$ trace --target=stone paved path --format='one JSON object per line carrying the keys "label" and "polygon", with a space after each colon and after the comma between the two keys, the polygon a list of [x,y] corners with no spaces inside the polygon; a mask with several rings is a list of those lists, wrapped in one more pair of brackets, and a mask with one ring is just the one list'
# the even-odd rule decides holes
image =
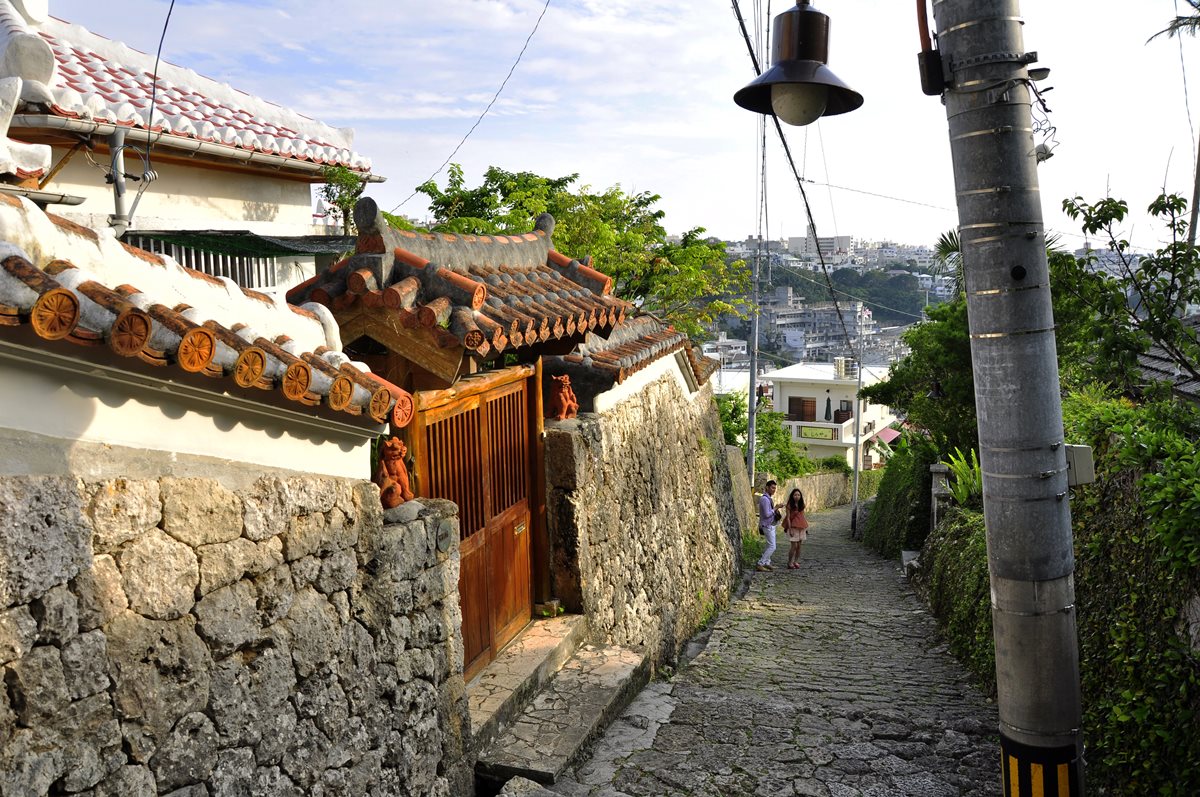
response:
{"label": "stone paved path", "polygon": [[1000,795],[996,710],[972,685],[938,639],[934,621],[906,585],[896,564],[880,559],[849,539],[849,508],[843,507],[815,514],[800,571],[786,570],[786,540],[775,554],[776,571],[754,574],[749,590],[718,619],[706,649],[668,681],[656,681],[646,688],[597,744],[590,758],[552,788],[555,793],[577,797],[708,796],[935,797]]}

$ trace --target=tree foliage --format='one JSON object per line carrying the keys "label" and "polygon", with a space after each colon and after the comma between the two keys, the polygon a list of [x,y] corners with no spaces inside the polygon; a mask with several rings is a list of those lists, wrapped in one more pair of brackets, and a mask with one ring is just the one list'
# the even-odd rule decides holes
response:
{"label": "tree foliage", "polygon": [[748,401],[745,393],[730,393],[726,394],[717,394],[715,397],[724,438],[725,444],[743,446],[745,441],[748,427]]}
{"label": "tree foliage", "polygon": [[1056,277],[1055,289],[1066,294],[1082,327],[1080,337],[1092,352],[1090,357],[1082,358],[1092,377],[1131,393],[1142,380],[1137,358],[1152,346],[1159,348],[1180,371],[1200,381],[1200,348],[1195,329],[1182,320],[1188,307],[1200,304],[1200,250],[1187,243],[1186,201],[1180,196],[1162,194],[1151,203],[1147,211],[1165,225],[1170,241],[1152,254],[1141,258],[1133,256],[1119,228],[1129,210],[1124,200],[1108,198],[1089,204],[1080,197],[1063,201],[1064,210],[1090,235],[1101,234],[1107,239],[1109,255],[1102,259],[1094,252],[1071,262],[1064,262]]}
{"label": "tree foliage", "polygon": [[961,297],[953,301],[927,308],[929,320],[917,323],[903,333],[902,339],[910,349],[909,355],[891,366],[887,379],[863,388],[862,395],[871,402],[889,406],[907,418],[909,423],[927,433],[939,451],[948,452],[956,448],[969,449],[978,448],[973,379],[966,299]]}
{"label": "tree foliage", "polygon": [[788,428],[782,424],[783,414],[771,412],[756,412],[756,438],[757,444],[755,456],[756,470],[772,473],[777,480],[785,480],[816,471],[818,467],[815,462],[805,456],[805,448],[794,440]]}
{"label": "tree foliage", "polygon": [[364,175],[339,164],[339,166],[323,166],[320,172],[323,184],[319,190],[319,194],[331,212],[342,221],[344,235],[351,235],[353,231],[353,210],[367,183]]}
{"label": "tree foliage", "polygon": [[1184,34],[1195,36],[1200,26],[1200,0],[1184,0],[1193,11],[1192,15],[1177,15],[1169,22],[1167,27],[1150,37],[1149,42],[1165,34],[1169,39]]}
{"label": "tree foliage", "polygon": [[487,170],[479,187],[467,188],[461,165],[451,164],[445,189],[430,180],[416,189],[429,197],[435,230],[468,234],[517,234],[532,231],[537,216],[548,211],[555,219],[554,240],[556,249],[575,257],[592,256],[594,266],[613,278],[615,294],[693,337],[704,337],[706,327],[720,316],[745,314],[749,272],[743,260],[727,260],[722,243],[703,238],[703,227],[687,231],[678,243],[669,241],[663,224],[664,212],[657,207],[661,196],[647,192],[628,194],[617,185],[597,193],[588,186],[574,187],[578,174],[549,178],[529,172],[510,172],[493,166]]}

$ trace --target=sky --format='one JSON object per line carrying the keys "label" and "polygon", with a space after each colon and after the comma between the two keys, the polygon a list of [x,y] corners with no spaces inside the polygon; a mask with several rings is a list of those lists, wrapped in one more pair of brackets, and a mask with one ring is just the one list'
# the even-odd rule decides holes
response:
{"label": "sky", "polygon": [[[431,176],[445,184],[444,163],[493,98],[544,10],[538,29],[494,105],[452,158],[476,186],[488,165],[556,177],[578,172],[578,185],[658,194],[669,233],[700,227],[726,240],[742,240],[764,228],[769,237],[804,236],[807,228],[801,196],[772,131],[768,129],[766,221],[760,220],[759,116],[735,106],[731,95],[755,76],[731,3],[648,0],[324,0],[176,0],[164,41],[163,58],[333,125],[355,129],[355,150],[373,159],[373,171],[388,178],[368,191],[385,208],[424,220],[428,206],[412,190]],[[1183,0],[1025,0],[1024,44],[1051,73],[1042,86],[1053,130],[1036,138],[1054,150],[1038,170],[1046,226],[1070,249],[1084,244],[1078,225],[1060,211],[1063,198],[1123,197],[1133,210],[1123,233],[1138,248],[1160,246],[1166,233],[1142,212],[1163,188],[1190,198],[1200,114],[1200,39],[1148,39],[1167,24]],[[956,225],[953,176],[944,105],[920,91],[915,3],[892,0],[820,0],[813,5],[831,17],[830,69],[866,98],[862,108],[803,128],[785,128],[806,185],[818,234],[929,245]],[[169,0],[49,0],[51,14],[148,52],[157,50]],[[741,7],[752,33],[789,5],[746,2]]]}

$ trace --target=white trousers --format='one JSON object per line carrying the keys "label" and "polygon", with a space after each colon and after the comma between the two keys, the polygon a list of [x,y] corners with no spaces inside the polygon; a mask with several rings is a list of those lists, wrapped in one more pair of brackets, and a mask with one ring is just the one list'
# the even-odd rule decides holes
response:
{"label": "white trousers", "polygon": [[773,526],[768,528],[763,529],[766,539],[767,544],[763,554],[758,563],[760,565],[766,565],[770,564],[771,557],[776,549],[776,527]]}

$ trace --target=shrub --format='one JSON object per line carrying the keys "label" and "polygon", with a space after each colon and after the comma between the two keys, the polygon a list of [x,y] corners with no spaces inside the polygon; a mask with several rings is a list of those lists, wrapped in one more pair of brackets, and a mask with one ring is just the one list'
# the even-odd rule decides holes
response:
{"label": "shrub", "polygon": [[881,482],[886,471],[885,469],[879,469],[877,470],[869,470],[860,472],[859,489],[859,496],[860,500],[865,500],[877,494]]}
{"label": "shrub", "polygon": [[847,476],[852,476],[853,469],[844,456],[832,455],[815,461],[820,470],[841,473]]}
{"label": "shrub", "polygon": [[[1092,388],[1069,395],[1063,405],[1067,441],[1091,444],[1095,453],[1097,481],[1073,489],[1072,514],[1076,564],[1075,577],[1081,684],[1089,787],[1095,794],[1180,796],[1200,794],[1200,664],[1182,615],[1186,605],[1200,594],[1200,469],[1194,441],[1200,437],[1200,411],[1177,403],[1161,400],[1139,405]],[[928,539],[922,554],[922,589],[946,631],[952,650],[990,687],[994,687],[988,581],[982,515],[956,507]]]}
{"label": "shrub", "polygon": [[919,550],[929,532],[932,478],[928,467],[938,460],[936,454],[928,440],[916,433],[906,432],[899,440],[879,484],[877,498],[867,520],[863,541],[868,547],[889,558],[898,557],[901,550]]}
{"label": "shrub", "polygon": [[988,694],[995,694],[995,664],[985,527],[982,512],[954,507],[930,534],[922,550],[919,588],[944,629],[950,649],[978,678]]}
{"label": "shrub", "polygon": [[1099,793],[1167,795],[1171,797],[1200,794],[1200,666],[1180,616],[1186,602],[1200,591],[1200,530],[1195,519],[1200,515],[1200,470],[1194,441],[1200,436],[1200,421],[1195,410],[1168,401],[1139,405],[1092,390],[1073,394],[1063,404],[1069,440],[1094,446],[1098,481],[1075,490],[1072,506],[1076,559],[1076,595],[1089,786]]}

